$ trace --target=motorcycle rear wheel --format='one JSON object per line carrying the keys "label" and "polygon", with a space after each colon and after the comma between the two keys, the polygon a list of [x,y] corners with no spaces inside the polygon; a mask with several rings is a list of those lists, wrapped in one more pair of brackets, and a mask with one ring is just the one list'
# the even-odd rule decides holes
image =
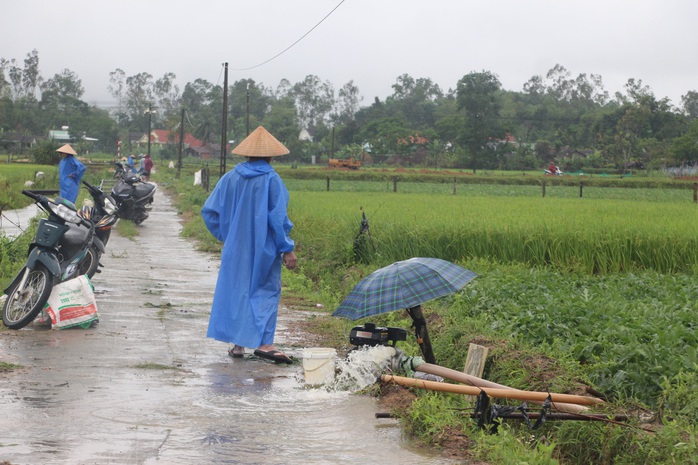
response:
{"label": "motorcycle rear wheel", "polygon": [[88,278],[92,279],[97,270],[99,266],[99,261],[101,257],[101,254],[96,247],[93,245],[89,247],[85,256],[78,266],[79,271],[79,275],[87,274]]}
{"label": "motorcycle rear wheel", "polygon": [[139,225],[148,218],[148,214],[146,213],[137,212],[134,216],[133,221],[134,225]]}
{"label": "motorcycle rear wheel", "polygon": [[3,306],[2,315],[3,324],[10,329],[20,329],[32,322],[44,307],[50,295],[53,288],[53,278],[49,271],[42,265],[38,264],[36,268],[30,271],[23,292],[18,296],[16,295],[20,282],[17,282],[8,289],[8,296]]}

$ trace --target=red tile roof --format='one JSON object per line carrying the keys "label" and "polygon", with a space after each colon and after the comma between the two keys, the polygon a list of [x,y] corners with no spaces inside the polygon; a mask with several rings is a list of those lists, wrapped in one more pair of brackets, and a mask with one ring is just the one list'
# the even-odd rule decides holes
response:
{"label": "red tile roof", "polygon": [[[175,138],[171,139],[172,132],[167,130],[160,130],[156,129],[151,131],[151,142],[170,143],[174,142],[174,143],[178,142],[179,137],[179,133],[174,133],[174,137]],[[188,133],[184,134],[184,139],[183,143],[191,147],[197,147],[202,146],[205,144],[203,141],[199,140],[192,135]]]}

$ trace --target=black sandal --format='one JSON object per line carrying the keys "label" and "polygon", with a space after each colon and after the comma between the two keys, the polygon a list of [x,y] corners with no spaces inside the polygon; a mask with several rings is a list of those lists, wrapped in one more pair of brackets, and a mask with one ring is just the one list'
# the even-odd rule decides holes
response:
{"label": "black sandal", "polygon": [[237,358],[243,358],[245,353],[245,351],[244,347],[241,347],[242,351],[243,352],[236,352],[236,349],[240,346],[234,346],[233,348],[229,349],[228,354],[230,357]]}

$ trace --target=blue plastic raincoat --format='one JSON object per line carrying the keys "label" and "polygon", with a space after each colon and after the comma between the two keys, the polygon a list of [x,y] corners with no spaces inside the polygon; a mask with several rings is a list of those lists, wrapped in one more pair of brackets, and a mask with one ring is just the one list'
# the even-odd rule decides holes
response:
{"label": "blue plastic raincoat", "polygon": [[132,155],[129,155],[128,159],[127,157],[126,167],[128,172],[129,171],[133,173],[136,173],[137,171],[135,167],[135,163],[134,159]]}
{"label": "blue plastic raincoat", "polygon": [[81,180],[86,168],[81,162],[71,155],[67,155],[59,161],[59,174],[60,196],[74,203],[76,201]]}
{"label": "blue plastic raincoat", "polygon": [[245,347],[256,348],[262,345],[273,343],[281,290],[281,279],[282,253],[293,251],[295,242],[288,236],[293,226],[287,215],[289,194],[281,179],[270,164],[263,160],[252,160],[238,165],[220,179],[202,208],[202,216],[210,232],[218,239],[224,242],[219,273],[208,328],[207,337]]}

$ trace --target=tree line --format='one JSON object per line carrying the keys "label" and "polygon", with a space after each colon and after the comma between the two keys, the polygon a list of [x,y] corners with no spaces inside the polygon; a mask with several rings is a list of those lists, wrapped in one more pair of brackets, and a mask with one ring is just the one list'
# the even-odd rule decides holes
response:
{"label": "tree line", "polygon": [[[556,65],[544,75],[533,75],[518,92],[503,89],[498,75],[486,70],[469,72],[446,91],[428,78],[415,78],[405,73],[396,78],[390,97],[363,104],[359,88],[351,80],[336,90],[333,84],[313,74],[294,84],[283,78],[274,89],[252,79],[240,79],[227,87],[228,107],[226,140],[238,142],[261,123],[291,150],[290,160],[300,162],[329,158],[362,157],[377,163],[402,165],[478,169],[536,169],[553,160],[567,170],[588,169],[624,169],[630,165],[656,167],[698,162],[698,91],[687,91],[678,107],[672,106],[668,98],[659,98],[640,80],[629,78],[622,91],[610,96],[598,74],[573,76],[564,66]],[[182,123],[186,131],[204,142],[218,143],[222,140],[224,87],[199,78],[179,88],[174,72],[157,78],[146,72],[129,76],[119,67],[110,73],[107,88],[116,105],[108,110],[84,102],[84,86],[77,74],[67,69],[46,79],[39,73],[39,55],[35,49],[22,62],[0,58],[0,133],[5,146],[19,135],[47,135],[49,130],[66,126],[79,145],[85,135],[99,140],[97,149],[115,154],[118,139],[127,144],[132,133],[145,134],[149,127],[178,133]],[[307,130],[313,140],[298,140],[301,129]],[[162,155],[174,156],[174,148]]]}

